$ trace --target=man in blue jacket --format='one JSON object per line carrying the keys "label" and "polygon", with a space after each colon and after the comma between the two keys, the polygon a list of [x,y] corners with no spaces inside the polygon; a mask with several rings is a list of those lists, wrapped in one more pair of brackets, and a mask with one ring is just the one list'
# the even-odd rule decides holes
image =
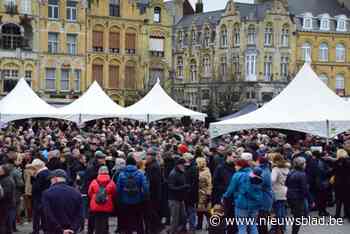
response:
{"label": "man in blue jacket", "polygon": [[250,234],[258,234],[256,223],[252,224],[250,220],[257,219],[258,215],[258,211],[261,209],[262,203],[262,190],[261,186],[262,180],[261,176],[262,172],[259,168],[254,169],[254,171],[250,168],[247,160],[241,159],[235,162],[236,172],[233,176],[231,182],[227,190],[223,196],[224,199],[228,199],[233,198],[234,202],[235,212],[236,219],[241,219],[238,223],[239,234],[243,234],[247,233],[248,226],[250,229]]}
{"label": "man in blue jacket", "polygon": [[83,208],[82,197],[80,193],[76,190],[70,186],[66,184],[67,176],[66,172],[61,169],[57,169],[52,172],[50,176],[51,183],[51,187],[43,193],[42,197],[43,213],[46,221],[45,225],[46,225],[45,229],[48,233],[53,234],[71,234],[78,233],[83,217]]}
{"label": "man in blue jacket", "polygon": [[120,172],[117,183],[118,204],[121,211],[118,217],[119,219],[118,223],[120,228],[120,231],[129,234],[136,230],[138,234],[143,234],[145,231],[143,227],[144,226],[143,217],[144,213],[145,203],[149,198],[149,185],[146,176],[137,168],[136,164],[136,160],[131,156],[126,159],[126,168]]}

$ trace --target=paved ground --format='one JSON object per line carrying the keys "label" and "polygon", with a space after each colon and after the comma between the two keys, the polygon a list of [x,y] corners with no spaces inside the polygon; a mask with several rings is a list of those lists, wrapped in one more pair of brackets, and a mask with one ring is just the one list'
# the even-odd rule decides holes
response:
{"label": "paved ground", "polygon": [[[339,226],[302,226],[300,233],[301,234],[350,234],[350,222],[346,220],[343,225]],[[26,224],[22,226],[19,226],[18,228],[20,232],[17,233],[22,234],[27,234],[31,232],[31,224]],[[115,226],[111,221],[111,224],[110,233],[115,230]],[[203,234],[208,233],[205,231],[201,231],[203,232],[197,232],[197,234]],[[291,233],[291,231],[289,227],[287,233],[287,234]],[[333,209],[329,210],[332,214],[333,210]],[[311,213],[314,215],[317,213]]]}

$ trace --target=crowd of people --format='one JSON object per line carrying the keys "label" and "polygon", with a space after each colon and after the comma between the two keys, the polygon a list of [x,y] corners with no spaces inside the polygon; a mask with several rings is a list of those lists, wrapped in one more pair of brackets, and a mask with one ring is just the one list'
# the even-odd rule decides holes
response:
{"label": "crowd of people", "polygon": [[[0,131],[0,234],[14,233],[25,222],[32,223],[32,233],[61,234],[79,233],[85,230],[90,234],[124,233],[155,234],[164,231],[171,234],[194,233],[198,230],[206,230],[210,233],[225,234],[250,234],[286,233],[287,227],[282,221],[290,212],[293,217],[308,216],[309,212],[316,211],[319,216],[332,216],[350,219],[350,138],[346,133],[329,142],[306,135],[299,137],[270,130],[259,131],[253,130],[230,134],[211,140],[207,129],[202,122],[184,123],[176,119],[147,124],[134,121],[98,120],[81,128],[69,122],[54,120],[26,120],[10,124]],[[276,225],[241,223],[226,225],[224,218],[260,218],[274,217],[281,221]],[[214,215],[223,219],[219,225],[212,225],[208,220]],[[294,223],[291,234],[298,234],[300,226]],[[328,207],[336,205],[336,212],[329,215]],[[116,223],[111,231],[110,222]]]}

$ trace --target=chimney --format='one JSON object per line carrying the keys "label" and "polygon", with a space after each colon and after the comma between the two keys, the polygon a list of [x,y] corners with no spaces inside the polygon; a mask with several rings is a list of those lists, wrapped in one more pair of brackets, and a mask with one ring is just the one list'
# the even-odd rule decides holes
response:
{"label": "chimney", "polygon": [[198,0],[195,6],[196,13],[203,13],[204,5],[202,1],[203,0]]}

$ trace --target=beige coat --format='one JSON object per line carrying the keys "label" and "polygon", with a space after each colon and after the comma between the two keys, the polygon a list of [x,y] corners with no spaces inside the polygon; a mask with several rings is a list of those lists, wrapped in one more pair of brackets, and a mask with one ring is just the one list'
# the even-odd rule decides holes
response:
{"label": "beige coat", "polygon": [[200,168],[199,175],[199,196],[198,207],[198,211],[202,211],[205,212],[210,210],[211,206],[211,201],[210,201],[212,193],[212,177],[210,171],[208,167],[203,167],[205,168]]}

